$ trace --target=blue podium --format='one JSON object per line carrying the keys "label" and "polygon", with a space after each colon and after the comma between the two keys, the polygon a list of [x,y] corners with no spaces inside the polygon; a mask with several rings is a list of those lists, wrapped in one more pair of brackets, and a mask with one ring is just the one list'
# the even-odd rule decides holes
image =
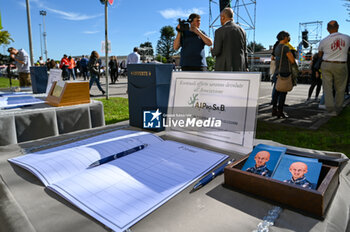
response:
{"label": "blue podium", "polygon": [[165,129],[161,126],[160,128],[156,126],[152,127],[144,127],[145,114],[158,109],[162,113],[166,114],[168,105],[169,94],[173,64],[130,64],[127,66],[128,72],[128,88],[129,110],[129,121],[131,126],[159,131]]}

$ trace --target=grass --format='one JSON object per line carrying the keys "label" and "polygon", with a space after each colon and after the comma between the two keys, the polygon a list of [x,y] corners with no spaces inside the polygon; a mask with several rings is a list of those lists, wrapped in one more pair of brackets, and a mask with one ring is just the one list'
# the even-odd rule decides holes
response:
{"label": "grass", "polygon": [[323,125],[317,130],[310,130],[277,124],[258,121],[256,133],[256,138],[261,139],[266,139],[271,140],[285,144],[299,147],[322,150],[341,152],[350,157],[350,107],[346,107],[339,116],[331,118],[327,123]]}
{"label": "grass", "polygon": [[[0,77],[0,88],[10,88],[9,79],[5,77]],[[19,85],[19,81],[16,79],[12,79],[12,87],[18,87]]]}
{"label": "grass", "polygon": [[[350,107],[347,107],[339,116],[331,118],[327,123],[322,126],[317,130],[311,130],[293,127],[291,126],[286,126],[279,124],[257,121],[256,138],[261,139],[273,140],[273,141],[288,145],[306,148],[339,152],[345,153],[350,158]],[[109,100],[101,99],[95,99],[103,102],[104,106],[105,120],[106,124],[111,124],[129,119],[128,108],[128,99],[122,98],[110,98]]]}
{"label": "grass", "polygon": [[100,101],[103,103],[104,109],[105,121],[106,125],[115,123],[129,119],[129,115],[128,100],[127,98],[112,97],[107,100],[103,98],[95,99],[96,100]]}

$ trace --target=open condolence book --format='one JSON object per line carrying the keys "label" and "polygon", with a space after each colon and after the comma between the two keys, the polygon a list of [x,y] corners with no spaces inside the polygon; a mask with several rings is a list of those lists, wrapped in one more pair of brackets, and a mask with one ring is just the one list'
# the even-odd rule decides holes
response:
{"label": "open condolence book", "polygon": [[317,184],[319,177],[322,165],[317,159],[296,156],[285,154],[287,149],[283,147],[279,147],[262,144],[258,144],[253,150],[250,155],[248,159],[242,168],[242,170],[263,176],[268,177],[282,181],[282,182],[294,184],[308,189],[316,189]]}
{"label": "open condolence book", "polygon": [[[9,161],[28,170],[38,177],[48,189],[52,190],[107,226],[115,231],[124,231],[160,206],[176,194],[198,179],[207,172],[225,160],[229,156],[171,141],[165,141],[155,135],[145,132],[138,132],[123,130],[119,130],[69,144],[46,150],[10,159]],[[90,164],[105,157],[142,145],[149,144],[146,148],[104,164],[91,168],[87,168]]]}

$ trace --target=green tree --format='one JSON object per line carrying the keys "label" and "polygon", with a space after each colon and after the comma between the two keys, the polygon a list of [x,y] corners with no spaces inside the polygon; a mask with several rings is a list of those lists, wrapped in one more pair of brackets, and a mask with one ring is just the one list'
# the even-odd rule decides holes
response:
{"label": "green tree", "polygon": [[161,36],[159,40],[158,39],[157,48],[157,54],[158,54],[166,58],[167,62],[170,62],[171,60],[172,55],[176,52],[175,51],[173,48],[173,44],[175,37],[175,33],[173,27],[169,26],[165,26],[160,29]]}
{"label": "green tree", "polygon": [[155,59],[156,60],[163,63],[167,63],[167,59],[161,55],[159,54],[158,54]]}
{"label": "green tree", "polygon": [[11,40],[13,43],[14,41],[11,37],[10,33],[8,31],[4,30],[0,30],[0,45],[4,44],[6,45],[10,44]]}
{"label": "green tree", "polygon": [[255,43],[255,47],[254,52],[258,52],[266,49],[265,48],[261,43],[250,42],[247,47],[250,52],[253,51],[253,46]]}

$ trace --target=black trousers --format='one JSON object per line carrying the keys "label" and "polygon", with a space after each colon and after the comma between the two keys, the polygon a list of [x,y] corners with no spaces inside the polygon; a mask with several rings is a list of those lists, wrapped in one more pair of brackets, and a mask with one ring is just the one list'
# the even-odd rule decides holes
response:
{"label": "black trousers", "polygon": [[285,103],[287,92],[280,92],[276,90],[275,91],[275,92],[273,96],[272,102],[273,106],[273,108],[277,108],[278,110],[282,112],[283,111],[283,107]]}
{"label": "black trousers", "polygon": [[203,66],[183,66],[181,67],[182,71],[207,71],[207,67]]}
{"label": "black trousers", "polygon": [[118,70],[116,69],[111,69],[110,72],[110,76],[112,83],[115,83],[118,79]]}
{"label": "black trousers", "polygon": [[317,86],[316,91],[316,98],[318,97],[321,89],[322,83],[322,82],[321,78],[312,77],[311,85],[309,89],[308,96],[308,98],[311,98],[311,96],[315,87],[316,86]]}

